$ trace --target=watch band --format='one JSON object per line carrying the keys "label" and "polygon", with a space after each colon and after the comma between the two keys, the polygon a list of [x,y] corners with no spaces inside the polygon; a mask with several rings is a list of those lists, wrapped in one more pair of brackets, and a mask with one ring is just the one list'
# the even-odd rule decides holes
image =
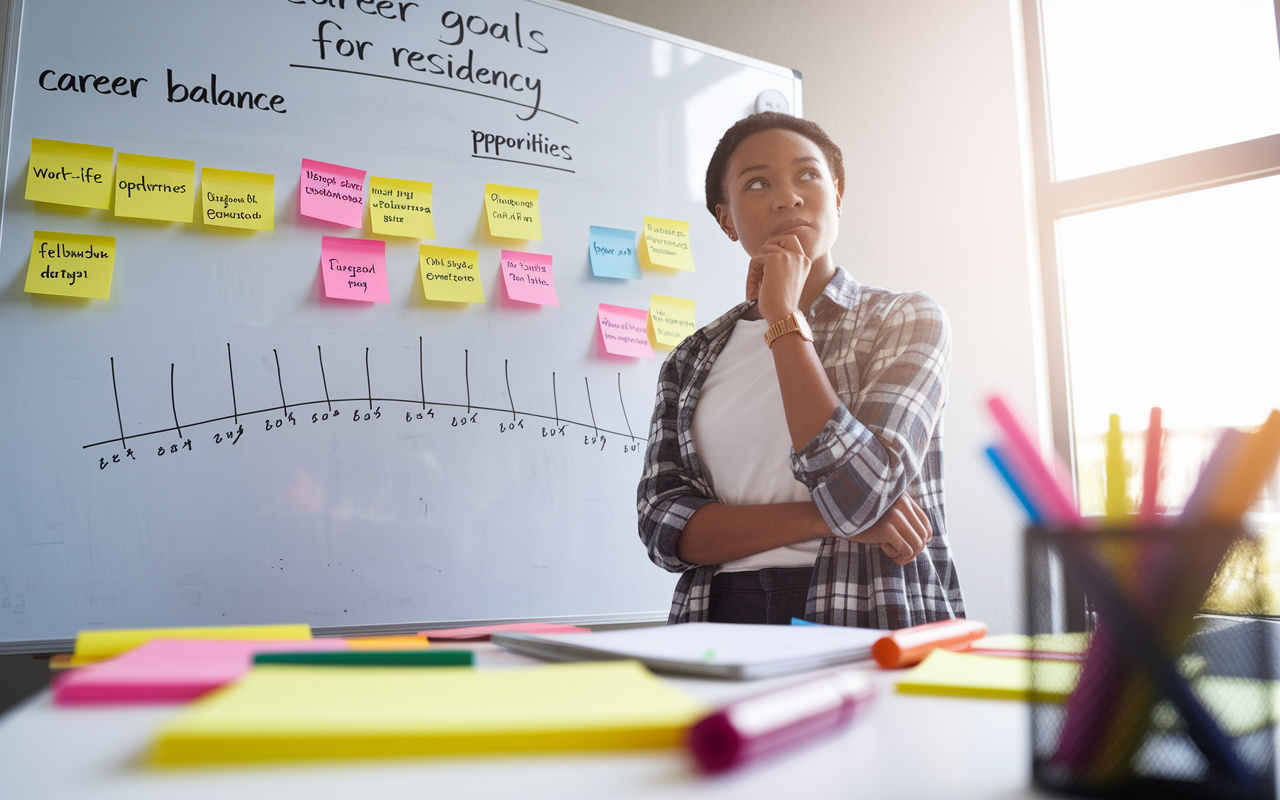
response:
{"label": "watch band", "polygon": [[813,338],[811,330],[806,320],[799,312],[795,311],[771,325],[764,335],[766,346],[771,350],[773,342],[780,337],[789,333],[798,333],[804,340],[812,342]]}

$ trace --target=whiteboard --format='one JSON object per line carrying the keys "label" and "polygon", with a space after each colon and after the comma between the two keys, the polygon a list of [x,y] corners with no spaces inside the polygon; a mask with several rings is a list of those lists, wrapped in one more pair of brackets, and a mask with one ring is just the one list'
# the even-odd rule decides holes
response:
{"label": "whiteboard", "polygon": [[[799,74],[559,3],[510,0],[396,3],[361,0],[224,0],[210,2],[41,0],[12,8],[6,85],[3,206],[0,224],[0,401],[9,418],[0,428],[0,652],[38,651],[64,646],[78,630],[102,627],[305,622],[322,632],[410,631],[427,625],[532,619],[598,622],[662,619],[676,578],[650,564],[636,534],[635,497],[660,361],[612,357],[599,346],[597,304],[647,308],[651,293],[694,299],[701,326],[742,298],[743,256],[719,231],[701,202],[704,166],[720,134],[770,88],[801,112]],[[189,159],[203,166],[274,174],[276,230],[246,234],[199,223],[163,223],[115,218],[110,210],[63,209],[23,199],[32,137],[109,146],[120,152]],[[435,240],[419,242],[339,226],[299,216],[299,168],[303,158],[434,184]],[[116,265],[110,300],[71,301],[26,294],[23,285],[36,229],[115,236]],[[646,269],[641,280],[595,278],[587,263],[589,225],[639,230],[646,215],[689,221],[695,272]],[[346,303],[322,298],[318,258],[324,235],[385,239],[391,303]],[[486,303],[461,306],[424,302],[416,266],[419,243],[479,250]],[[525,243],[489,237],[482,208],[486,182],[539,189],[544,239]],[[497,267],[502,248],[552,254],[559,307],[528,306],[505,300]],[[169,83],[207,87],[215,74],[219,88],[281,97],[275,111],[169,100]],[[523,91],[408,69],[413,51],[423,64],[470,64],[525,76]],[[142,78],[137,96],[56,90],[63,74]],[[556,142],[562,156],[476,150],[475,132]]]}

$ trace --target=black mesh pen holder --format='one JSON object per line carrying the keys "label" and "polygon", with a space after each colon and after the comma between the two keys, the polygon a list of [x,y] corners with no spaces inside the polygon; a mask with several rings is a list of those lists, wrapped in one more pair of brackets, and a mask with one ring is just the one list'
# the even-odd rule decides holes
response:
{"label": "black mesh pen holder", "polygon": [[[1025,534],[1027,605],[1026,631],[1031,638],[1030,689],[1033,782],[1041,788],[1060,793],[1113,798],[1230,798],[1234,800],[1275,800],[1274,719],[1267,622],[1197,616],[1223,556],[1246,534],[1240,526],[1178,526],[1160,527],[1111,527],[1081,531],[1032,526]],[[1066,614],[1062,584],[1080,586],[1091,608],[1087,633],[1061,633]],[[1257,585],[1236,588],[1237,594],[1262,591]]]}

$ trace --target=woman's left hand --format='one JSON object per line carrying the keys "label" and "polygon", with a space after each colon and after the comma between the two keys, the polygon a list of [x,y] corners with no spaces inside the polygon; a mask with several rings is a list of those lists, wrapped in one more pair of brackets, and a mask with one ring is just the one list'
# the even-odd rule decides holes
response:
{"label": "woman's left hand", "polygon": [[811,267],[811,262],[799,240],[794,234],[784,234],[769,238],[750,262],[746,283],[746,300],[757,300],[761,316],[771,324],[799,309],[801,295]]}

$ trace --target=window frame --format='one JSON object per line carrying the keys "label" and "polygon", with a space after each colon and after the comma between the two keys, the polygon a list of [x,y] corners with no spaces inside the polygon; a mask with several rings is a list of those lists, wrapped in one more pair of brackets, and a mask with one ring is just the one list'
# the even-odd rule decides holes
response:
{"label": "window frame", "polygon": [[[1067,342],[1062,273],[1059,267],[1057,222],[1066,217],[1280,174],[1280,133],[1060,182],[1054,179],[1046,61],[1045,57],[1042,0],[1022,0],[1039,253],[1044,309],[1045,339],[1053,444],[1069,463],[1074,484],[1076,480],[1076,458],[1071,402],[1071,373]],[[1280,0],[1273,0],[1277,22],[1277,53],[1280,57]]]}
{"label": "window frame", "polygon": [[[1052,441],[1057,451],[1067,460],[1074,489],[1079,490],[1071,392],[1071,375],[1057,222],[1071,216],[1280,174],[1280,133],[1060,182],[1054,176],[1042,0],[1020,0],[1025,54],[1038,251],[1043,305],[1044,341]],[[1064,574],[1059,589],[1063,601],[1065,630],[1082,631],[1089,629],[1088,612],[1083,592]],[[1277,53],[1280,57],[1280,0],[1273,0],[1277,25]]]}

